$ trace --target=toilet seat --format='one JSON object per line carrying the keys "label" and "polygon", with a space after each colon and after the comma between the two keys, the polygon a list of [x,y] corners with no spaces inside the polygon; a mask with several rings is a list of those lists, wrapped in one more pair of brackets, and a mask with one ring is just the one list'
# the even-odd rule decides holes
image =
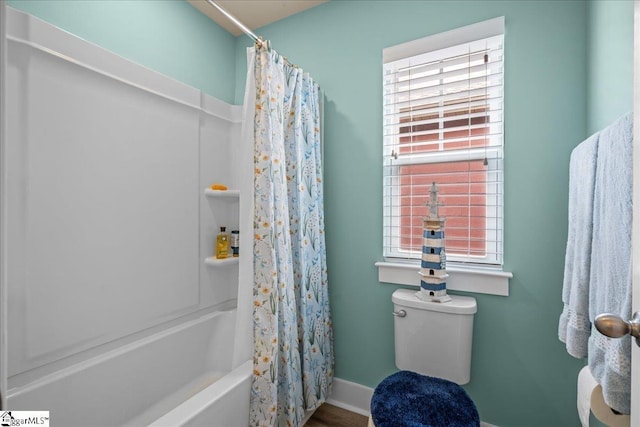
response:
{"label": "toilet seat", "polygon": [[371,401],[371,416],[369,422],[369,427],[392,427],[415,426],[446,427],[480,427],[480,421],[478,412],[474,403],[461,386],[453,382],[440,378],[426,376],[410,371],[400,371],[385,378],[375,389]]}

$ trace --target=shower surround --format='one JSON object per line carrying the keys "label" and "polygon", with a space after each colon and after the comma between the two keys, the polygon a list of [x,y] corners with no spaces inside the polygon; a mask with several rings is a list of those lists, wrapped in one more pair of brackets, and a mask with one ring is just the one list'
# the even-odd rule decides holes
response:
{"label": "shower surround", "polygon": [[[215,416],[220,423],[245,424],[248,413],[250,362],[234,353],[239,263],[211,264],[204,261],[213,254],[215,230],[222,226],[238,228],[241,197],[221,199],[206,197],[204,190],[213,182],[223,182],[233,188],[238,180],[236,142],[240,139],[241,108],[220,101],[172,79],[134,63],[31,16],[7,7],[6,140],[3,167],[6,178],[2,199],[5,212],[6,319],[6,368],[2,391],[5,408],[49,410],[56,425],[149,425],[194,425],[197,412],[206,417],[210,405],[243,420]],[[183,400],[191,397],[197,401],[185,416]]]}

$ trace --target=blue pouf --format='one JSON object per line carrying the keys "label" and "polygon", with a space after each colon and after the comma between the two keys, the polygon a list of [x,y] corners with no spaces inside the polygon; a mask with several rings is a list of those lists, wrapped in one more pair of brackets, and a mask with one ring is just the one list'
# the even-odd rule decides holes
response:
{"label": "blue pouf", "polygon": [[461,386],[448,380],[421,375],[410,371],[401,371],[387,377],[375,388],[371,403],[371,413],[373,421],[376,427],[479,427],[480,423],[478,412],[473,402]]}

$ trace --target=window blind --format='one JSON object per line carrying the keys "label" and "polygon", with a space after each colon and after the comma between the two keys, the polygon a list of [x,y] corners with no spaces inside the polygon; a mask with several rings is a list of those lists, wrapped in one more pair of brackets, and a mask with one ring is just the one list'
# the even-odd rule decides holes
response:
{"label": "window blind", "polygon": [[[399,59],[397,54],[389,55],[395,59],[383,64],[384,130],[383,166],[384,256],[388,259],[420,259],[422,247],[422,222],[428,211],[426,204],[432,182],[438,184],[440,201],[444,204],[439,211],[446,220],[446,237],[447,259],[453,262],[502,265],[503,207],[503,37],[501,30],[498,34],[434,50],[428,50]],[[459,40],[454,31],[447,34]],[[412,42],[412,50],[416,50],[416,42]],[[447,40],[440,35],[437,40]],[[429,45],[428,37],[424,44]]]}

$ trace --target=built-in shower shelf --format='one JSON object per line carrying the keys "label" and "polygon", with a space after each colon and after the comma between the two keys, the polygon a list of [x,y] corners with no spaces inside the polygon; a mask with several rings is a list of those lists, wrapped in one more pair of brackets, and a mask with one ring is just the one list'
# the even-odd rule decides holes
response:
{"label": "built-in shower shelf", "polygon": [[[213,190],[207,187],[204,192],[205,196],[214,202],[211,203],[212,208],[217,217],[218,221],[228,220],[237,216],[237,210],[234,214],[230,210],[233,206],[237,206],[240,194],[239,190]],[[213,256],[204,259],[205,265],[216,267],[239,265],[239,258],[230,256],[228,258],[218,259]],[[228,225],[229,223],[237,225],[237,220],[224,223],[223,221],[221,225]],[[223,209],[222,212],[215,207],[216,205]],[[219,204],[218,201],[229,202],[230,204],[225,203]],[[237,227],[233,227],[233,229],[237,229]]]}
{"label": "built-in shower shelf", "polygon": [[214,257],[209,257],[204,260],[206,265],[218,267],[230,265],[237,265],[239,262],[239,257],[230,257],[223,259],[218,259]]}
{"label": "built-in shower shelf", "polygon": [[224,199],[231,200],[238,200],[240,194],[239,190],[212,190],[209,188],[205,188],[205,194],[207,197]]}

